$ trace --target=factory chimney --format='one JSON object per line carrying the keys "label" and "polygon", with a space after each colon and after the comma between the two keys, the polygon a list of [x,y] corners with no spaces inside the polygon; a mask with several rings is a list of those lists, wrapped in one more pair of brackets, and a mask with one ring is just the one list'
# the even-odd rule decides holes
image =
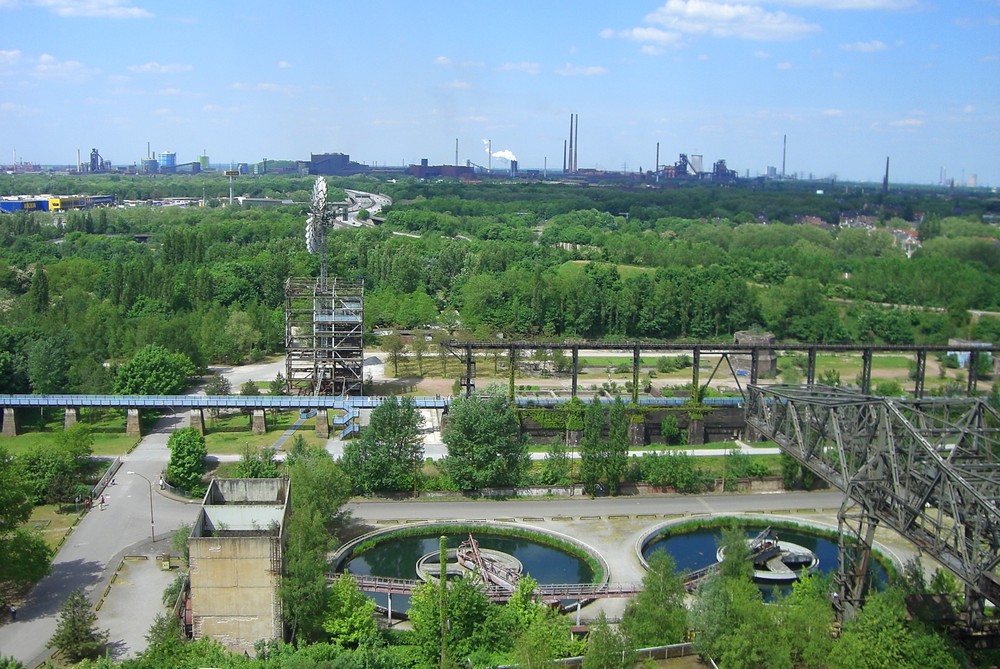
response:
{"label": "factory chimney", "polygon": [[454,163],[456,167],[459,166],[459,140],[460,139],[456,138],[455,143],[455,163]]}
{"label": "factory chimney", "polygon": [[882,193],[884,197],[888,194],[889,184],[889,158],[887,155],[885,172],[883,180],[882,189]]}
{"label": "factory chimney", "polygon": [[786,164],[787,142],[787,135],[783,135],[783,148],[782,169],[781,176],[784,180],[786,173]]}
{"label": "factory chimney", "polygon": [[574,129],[574,140],[573,163],[573,168],[574,174],[578,169],[578,131],[579,121],[578,114],[576,114]]}
{"label": "factory chimney", "polygon": [[575,170],[573,162],[574,146],[573,132],[574,124],[574,114],[571,113],[570,121],[569,138],[569,159],[568,168],[569,172],[574,172]]}

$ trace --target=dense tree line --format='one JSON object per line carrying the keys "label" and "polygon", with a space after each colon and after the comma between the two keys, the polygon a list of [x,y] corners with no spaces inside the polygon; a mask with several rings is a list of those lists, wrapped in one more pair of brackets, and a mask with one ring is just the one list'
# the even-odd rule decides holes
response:
{"label": "dense tree line", "polygon": [[[433,324],[471,336],[613,337],[667,339],[730,338],[735,330],[759,327],[786,339],[826,342],[942,342],[951,336],[994,338],[1000,326],[994,317],[970,322],[967,309],[1000,309],[1000,231],[980,219],[997,208],[996,199],[942,191],[894,191],[885,199],[851,186],[824,196],[795,188],[685,188],[661,191],[540,185],[385,183],[356,178],[343,184],[391,193],[397,199],[380,227],[331,231],[329,242],[331,275],[366,281],[366,327],[420,327]],[[141,208],[74,211],[56,217],[43,213],[0,215],[0,381],[12,392],[109,392],[114,378],[107,363],[127,360],[149,343],[186,355],[198,369],[211,362],[239,362],[283,349],[283,287],[287,277],[318,275],[318,259],[303,248],[304,205],[269,210]],[[0,180],[4,190],[100,192],[132,178],[90,177],[64,184],[66,177],[33,177],[37,182],[10,177]],[[799,222],[799,215],[821,216],[831,222],[862,213],[874,214],[884,227],[838,229]],[[908,259],[888,230],[918,224],[924,245]],[[309,179],[270,177],[246,181],[290,195],[306,189]],[[208,175],[202,180],[178,177],[164,180],[197,190],[215,184]]]}

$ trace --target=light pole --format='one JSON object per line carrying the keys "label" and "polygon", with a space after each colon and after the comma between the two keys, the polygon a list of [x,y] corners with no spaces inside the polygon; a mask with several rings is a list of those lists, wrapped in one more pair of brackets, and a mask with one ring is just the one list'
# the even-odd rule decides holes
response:
{"label": "light pole", "polygon": [[138,476],[147,482],[149,489],[150,520],[151,532],[151,539],[155,544],[155,531],[153,511],[153,496],[152,481],[140,473],[133,471],[127,471],[127,475],[134,475]]}

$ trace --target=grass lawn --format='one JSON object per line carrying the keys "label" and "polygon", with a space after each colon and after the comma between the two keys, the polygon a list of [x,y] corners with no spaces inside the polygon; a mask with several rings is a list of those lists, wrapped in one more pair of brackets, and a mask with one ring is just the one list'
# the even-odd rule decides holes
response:
{"label": "grass lawn", "polygon": [[[241,454],[246,445],[255,448],[273,446],[285,430],[290,429],[299,417],[299,413],[295,411],[278,412],[276,420],[273,412],[267,411],[267,432],[262,435],[251,434],[250,425],[250,417],[239,413],[214,418],[206,414],[206,432],[205,436],[207,451],[212,454]],[[315,415],[305,421],[296,432],[302,435],[309,445],[325,447],[326,440],[315,436]],[[331,431],[335,429],[331,424]]]}
{"label": "grass lawn", "polygon": [[[81,409],[79,422],[88,426],[94,439],[93,454],[97,456],[116,456],[126,453],[138,443],[138,438],[125,436],[125,416],[123,411],[90,409]],[[63,410],[47,411],[39,415],[38,411],[20,415],[20,434],[15,437],[0,437],[0,444],[13,455],[24,453],[39,445],[47,446],[55,440],[57,435],[63,431]],[[144,429],[151,427],[153,418],[148,421],[144,419]]]}
{"label": "grass lawn", "polygon": [[44,538],[47,544],[55,550],[59,547],[64,538],[82,515],[82,505],[78,513],[73,506],[65,506],[66,512],[60,512],[57,505],[41,505],[33,509],[28,525],[39,530]]}

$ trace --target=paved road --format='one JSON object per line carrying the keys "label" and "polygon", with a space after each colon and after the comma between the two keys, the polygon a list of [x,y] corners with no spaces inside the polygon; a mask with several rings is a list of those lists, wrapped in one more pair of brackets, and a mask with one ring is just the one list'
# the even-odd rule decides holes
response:
{"label": "paved road", "polygon": [[[30,667],[38,666],[48,655],[47,644],[55,630],[59,607],[70,592],[82,588],[94,602],[102,594],[113,571],[126,553],[145,552],[150,545],[150,486],[144,479],[125,473],[133,470],[153,482],[153,520],[158,544],[166,548],[172,531],[185,522],[193,522],[198,506],[180,503],[159,495],[156,484],[161,470],[168,459],[167,438],[179,419],[169,417],[158,424],[155,432],[143,439],[139,447],[128,456],[116,478],[116,485],[108,488],[105,496],[107,504],[103,511],[95,508],[85,515],[64,544],[55,559],[51,573],[37,585],[22,608],[18,612],[17,621],[0,626],[0,656],[11,656]],[[112,629],[111,640],[123,654],[140,650],[145,646],[144,635],[148,630],[156,611],[142,610],[125,617],[119,629]],[[153,595],[158,602],[163,587]],[[103,617],[100,626],[110,627]]]}

